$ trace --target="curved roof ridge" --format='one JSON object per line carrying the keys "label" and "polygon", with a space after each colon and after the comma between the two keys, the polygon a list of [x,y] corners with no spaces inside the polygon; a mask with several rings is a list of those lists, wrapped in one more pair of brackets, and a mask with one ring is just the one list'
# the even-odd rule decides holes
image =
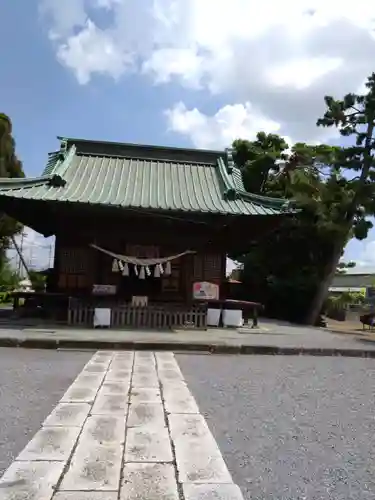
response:
{"label": "curved roof ridge", "polygon": [[1,188],[5,189],[18,189],[38,186],[47,185],[51,187],[62,187],[67,183],[60,175],[56,174],[41,175],[43,176],[24,178],[0,178],[0,182]]}
{"label": "curved roof ridge", "polygon": [[225,186],[224,195],[230,199],[234,199],[239,198],[246,201],[276,209],[286,211],[293,209],[294,202],[285,198],[278,198],[252,193],[245,190],[242,180],[242,175],[241,170],[235,163],[233,157],[233,149],[229,148],[226,151],[226,163],[222,157],[218,158],[219,171]]}

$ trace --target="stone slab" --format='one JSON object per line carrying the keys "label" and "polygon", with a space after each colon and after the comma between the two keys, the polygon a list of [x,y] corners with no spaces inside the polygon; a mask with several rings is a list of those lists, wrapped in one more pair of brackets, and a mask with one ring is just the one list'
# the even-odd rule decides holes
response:
{"label": "stone slab", "polygon": [[165,380],[165,379],[160,381],[163,390],[164,392],[166,388],[176,389],[180,389],[184,391],[189,390],[187,384],[185,380]]}
{"label": "stone slab", "polygon": [[94,388],[99,388],[104,378],[106,372],[92,373],[81,372],[75,380],[71,387],[79,386],[82,387],[86,387],[96,389]]}
{"label": "stone slab", "polygon": [[112,359],[113,358],[114,352],[112,351],[100,351],[100,350],[96,352],[92,359],[102,358],[104,359],[108,358]]}
{"label": "stone slab", "polygon": [[137,351],[136,353],[135,351],[134,358],[135,362],[154,362],[155,360],[155,356],[153,351]]}
{"label": "stone slab", "polygon": [[96,492],[92,491],[90,492],[58,492],[53,498],[53,500],[118,500],[118,492]]}
{"label": "stone slab", "polygon": [[215,441],[205,420],[202,414],[192,415],[187,414],[170,414],[168,418],[172,440],[183,436],[185,436],[192,440],[202,441],[201,440]]}
{"label": "stone slab", "polygon": [[167,370],[174,369],[178,366],[177,363],[173,357],[172,358],[168,360],[168,359],[165,360],[157,358],[158,371],[159,370]]}
{"label": "stone slab", "polygon": [[130,403],[161,403],[161,394],[159,389],[153,388],[132,388],[130,394]]}
{"label": "stone slab", "polygon": [[167,362],[176,363],[175,358],[173,353],[169,352],[155,352],[155,358],[158,364]]}
{"label": "stone slab", "polygon": [[158,388],[159,386],[159,381],[155,370],[155,373],[148,373],[150,374],[142,373],[134,373],[132,379],[132,387],[135,388]]}
{"label": "stone slab", "polygon": [[130,381],[131,375],[131,369],[118,370],[116,369],[110,369],[107,373],[105,379],[107,381],[121,381],[125,382]]}
{"label": "stone slab", "polygon": [[132,371],[133,365],[133,360],[131,359],[128,360],[124,359],[125,360],[118,359],[120,360],[113,360],[110,365],[110,370],[113,371],[121,371],[123,370],[128,371]]}
{"label": "stone slab", "polygon": [[200,414],[199,409],[197,403],[185,384],[177,384],[174,383],[163,386],[163,396],[165,407],[167,413],[178,414]]}
{"label": "stone slab", "polygon": [[0,500],[51,500],[57,483],[63,472],[64,466],[64,462],[20,462],[14,461],[0,479]]}
{"label": "stone slab", "polygon": [[127,351],[120,351],[114,352],[113,358],[112,359],[113,361],[122,360],[127,360],[125,361],[133,360],[134,358],[134,351],[129,351],[129,350]]}
{"label": "stone slab", "polygon": [[61,399],[61,403],[65,402],[76,403],[92,403],[95,399],[98,390],[98,386],[92,387],[79,385],[78,382],[72,384]]}
{"label": "stone slab", "polygon": [[93,444],[100,445],[113,445],[117,443],[123,445],[125,438],[125,416],[120,417],[112,415],[92,415],[87,420],[83,428],[78,444],[84,446],[86,442],[89,447]]}
{"label": "stone slab", "polygon": [[89,374],[94,374],[99,373],[106,372],[110,363],[110,361],[108,361],[104,363],[100,362],[98,363],[94,362],[90,362],[86,365],[82,371],[82,373]]}
{"label": "stone slab", "polygon": [[145,426],[141,427],[127,428],[125,451],[125,462],[145,462],[149,463],[158,462],[172,462],[173,458],[168,430],[166,427],[156,426]]}
{"label": "stone slab", "polygon": [[202,415],[187,415],[173,414],[168,416],[172,440],[174,445],[179,481],[182,483],[186,482],[199,483],[232,483],[232,479],[217,444],[210,431]]}
{"label": "stone slab", "polygon": [[90,361],[92,362],[96,362],[100,363],[101,362],[105,363],[106,362],[110,362],[112,359],[114,354],[113,351],[103,352],[102,350],[101,352],[97,352],[91,359]]}
{"label": "stone slab", "polygon": [[137,361],[134,363],[133,374],[148,374],[157,376],[156,375],[156,367],[153,363],[149,363],[139,362]]}
{"label": "stone slab", "polygon": [[112,360],[113,355],[107,356],[103,356],[95,355],[86,363],[85,368],[89,366],[101,365],[106,367],[108,370],[108,367]]}
{"label": "stone slab", "polygon": [[115,381],[109,380],[111,381],[105,380],[103,383],[98,393],[98,396],[102,394],[115,395],[122,395],[127,397],[128,393],[130,390],[130,379],[127,381]]}
{"label": "stone slab", "polygon": [[126,414],[128,409],[128,397],[126,393],[121,395],[99,394],[92,408],[91,414],[95,415],[115,415],[122,416]]}
{"label": "stone slab", "polygon": [[190,442],[186,439],[177,439],[174,443],[175,447],[176,461],[179,481],[182,483],[230,483],[232,479],[222,456],[219,454],[216,446],[194,442]]}
{"label": "stone slab", "polygon": [[120,494],[120,500],[144,500],[148,499],[167,500],[179,500],[174,467],[172,464],[154,464],[128,463],[124,465],[123,474],[123,479]]}
{"label": "stone slab", "polygon": [[183,381],[184,379],[182,374],[178,368],[172,368],[174,369],[168,368],[170,369],[159,369],[158,372],[159,379],[162,381],[167,381],[165,382],[172,381]]}
{"label": "stone slab", "polygon": [[237,485],[233,484],[189,484],[187,483],[183,485],[183,491],[185,500],[243,500],[243,496],[240,489]]}
{"label": "stone slab", "polygon": [[134,363],[134,369],[142,369],[140,370],[147,369],[156,369],[156,362],[154,356],[146,357],[139,356],[136,354],[142,354],[142,352],[138,351],[135,352]]}
{"label": "stone slab", "polygon": [[69,468],[65,475],[60,487],[60,491],[110,491],[117,492],[119,486],[123,448],[120,444],[96,446],[93,444],[89,445],[85,439],[82,444],[79,443],[73,457]]}
{"label": "stone slab", "polygon": [[161,427],[165,426],[165,422],[164,409],[162,403],[134,403],[130,404],[128,417],[127,424],[128,427],[137,427],[147,425],[156,425]]}
{"label": "stone slab", "polygon": [[34,435],[32,439],[18,456],[17,461],[45,460],[46,461],[62,461],[66,462],[69,458],[77,439],[81,429],[78,427],[63,427],[44,427]]}
{"label": "stone slab", "polygon": [[137,356],[137,354],[143,354],[142,352],[138,351],[135,352],[134,363],[134,368],[139,367],[151,368],[155,368],[156,367],[156,363],[155,359],[153,355],[149,356],[145,356],[145,355],[141,356]]}
{"label": "stone slab", "polygon": [[102,358],[96,357],[98,358],[93,357],[85,366],[84,369],[90,366],[102,366],[104,370],[107,370],[111,362],[111,358]]}
{"label": "stone slab", "polygon": [[59,403],[56,407],[52,412],[46,419],[43,425],[44,427],[49,426],[78,427],[82,427],[91,409],[91,405],[87,403]]}

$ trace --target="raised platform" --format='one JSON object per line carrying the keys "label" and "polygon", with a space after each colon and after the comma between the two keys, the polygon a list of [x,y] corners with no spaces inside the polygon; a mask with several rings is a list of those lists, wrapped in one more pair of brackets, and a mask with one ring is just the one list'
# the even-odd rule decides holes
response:
{"label": "raised platform", "polygon": [[375,357],[375,342],[365,342],[366,334],[359,338],[355,336],[335,335],[326,330],[318,328],[310,328],[288,325],[281,325],[275,322],[266,320],[261,322],[268,326],[257,329],[242,329],[236,330],[219,328],[203,330],[190,329],[155,331],[145,329],[109,330],[86,328],[57,327],[16,329],[0,328],[0,346],[5,347],[88,350],[106,349],[119,350],[168,350],[178,352],[190,352],[232,354],[249,354],[266,355],[265,362],[274,363],[273,358],[268,355],[295,355]]}

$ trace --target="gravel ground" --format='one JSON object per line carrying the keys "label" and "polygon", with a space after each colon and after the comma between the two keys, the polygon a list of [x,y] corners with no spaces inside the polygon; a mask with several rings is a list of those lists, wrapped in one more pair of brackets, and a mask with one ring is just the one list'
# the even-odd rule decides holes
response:
{"label": "gravel ground", "polygon": [[268,356],[240,356],[178,355],[180,366],[195,397],[212,430],[235,481],[241,488],[246,499],[253,500],[355,500],[375,500],[375,360],[371,359]]}
{"label": "gravel ground", "polygon": [[45,418],[53,409],[68,387],[82,369],[84,365],[91,357],[93,353],[66,352],[4,348],[0,348],[0,476],[33,436]]}

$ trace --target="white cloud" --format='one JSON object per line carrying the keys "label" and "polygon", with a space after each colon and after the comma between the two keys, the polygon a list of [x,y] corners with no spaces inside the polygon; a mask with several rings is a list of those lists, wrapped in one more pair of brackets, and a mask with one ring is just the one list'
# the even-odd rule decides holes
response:
{"label": "white cloud", "polygon": [[109,9],[113,8],[116,4],[121,4],[122,0],[95,0],[95,4],[94,5],[99,8]]}
{"label": "white cloud", "polygon": [[154,51],[149,58],[142,65],[143,74],[152,74],[157,84],[168,83],[172,75],[178,75],[183,85],[192,89],[197,89],[202,88],[201,79],[201,66],[204,61],[203,56],[197,56],[189,49],[163,49]]}
{"label": "white cloud", "polygon": [[58,59],[69,68],[75,71],[79,83],[86,84],[90,81],[91,73],[95,72],[104,74],[110,73],[113,78],[118,79],[126,68],[126,66],[132,62],[126,55],[118,51],[116,47],[113,39],[100,29],[92,22],[89,20],[85,23],[85,28],[74,37],[67,39],[66,43],[59,46],[57,54]]}
{"label": "white cloud", "polygon": [[[229,109],[238,118],[239,109],[251,109],[249,116],[261,120],[249,127],[251,131],[269,123],[276,124],[280,132],[297,140],[318,140],[327,137],[324,130],[315,128],[316,119],[324,110],[322,97],[326,94],[341,95],[346,92],[356,90],[373,69],[375,5],[367,0],[348,1],[326,0],[265,0],[258,2],[250,0],[165,0],[71,0],[41,0],[43,15],[48,19],[50,36],[53,40],[59,61],[73,71],[81,84],[87,84],[95,74],[105,74],[116,79],[130,71],[139,71],[161,85],[173,80],[190,89],[204,88],[211,93],[226,97],[230,107],[225,106],[214,116],[204,116],[201,110],[186,110],[185,120],[198,119],[203,134],[212,137],[213,132],[203,127],[215,127],[218,146],[227,137],[233,137],[227,126],[234,128],[231,120],[217,121],[222,114],[228,117]],[[92,11],[97,8],[97,18],[104,7],[109,11],[114,22],[108,27],[101,27],[93,21]],[[187,127],[184,132],[198,146],[202,141]],[[248,128],[245,118],[238,130]],[[168,116],[172,116],[176,109],[172,107]]]}
{"label": "white cloud", "polygon": [[84,27],[87,20],[87,15],[85,9],[84,1],[68,0],[53,2],[50,0],[40,0],[40,8],[41,14],[47,18],[50,24],[49,35],[52,40],[57,40],[58,44],[62,44],[69,40],[76,29],[80,30]]}
{"label": "white cloud", "polygon": [[[45,269],[53,266],[55,238],[53,237],[46,238],[33,230],[25,227],[22,235],[18,235],[16,238],[16,242],[23,255],[25,261],[29,268],[36,269]],[[19,264],[20,260],[17,252],[15,248],[12,248],[7,252],[13,266],[17,268],[21,267],[22,274],[25,274],[23,266]]]}
{"label": "white cloud", "polygon": [[180,102],[171,109],[166,112],[168,122],[170,129],[189,136],[194,144],[200,148],[212,149],[215,148],[224,148],[231,144],[236,138],[253,138],[258,131],[262,130],[268,133],[278,133],[280,130],[280,124],[267,119],[254,109],[250,103],[223,106],[214,116],[207,116],[203,114],[197,109],[188,110],[184,104]]}
{"label": "white cloud", "polygon": [[356,262],[355,270],[366,269],[370,268],[375,269],[375,240],[371,240],[363,242],[352,240],[348,245],[346,252],[348,257],[352,259]]}
{"label": "white cloud", "polygon": [[280,87],[289,88],[297,90],[301,90],[306,89],[312,85],[324,76],[337,69],[342,65],[343,60],[339,58],[326,58],[324,57],[307,59],[300,57],[279,65],[276,64],[265,73],[270,82],[275,88]]}

